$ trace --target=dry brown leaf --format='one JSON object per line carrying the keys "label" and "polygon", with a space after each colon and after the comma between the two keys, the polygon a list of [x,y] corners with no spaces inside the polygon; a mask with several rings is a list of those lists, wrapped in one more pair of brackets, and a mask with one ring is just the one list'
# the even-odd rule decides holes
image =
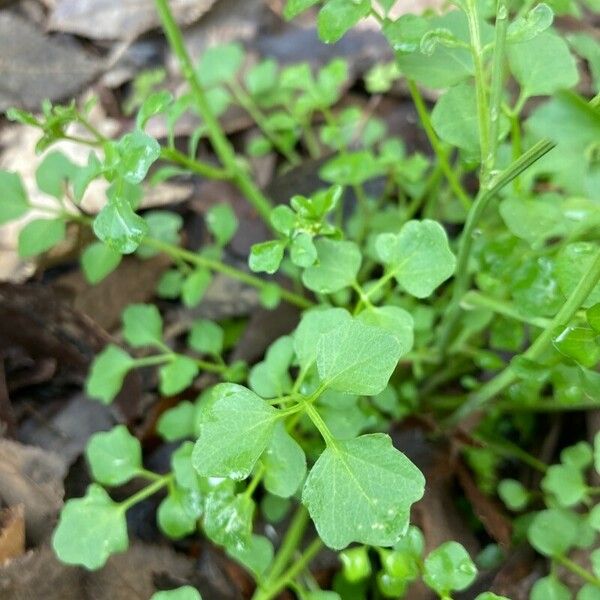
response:
{"label": "dry brown leaf", "polygon": [[[49,24],[50,29],[76,34],[93,39],[122,39],[131,40],[159,25],[159,21],[154,4],[151,0],[57,0],[55,7],[51,14]],[[170,0],[171,8],[176,19],[180,24],[186,26],[192,24],[212,7],[216,0]]]}
{"label": "dry brown leaf", "polygon": [[4,111],[12,105],[31,110],[38,109],[43,99],[59,100],[72,97],[100,73],[103,64],[99,61],[87,55],[76,44],[67,44],[52,38],[23,19],[8,11],[1,11],[0,19],[0,111]]}
{"label": "dry brown leaf", "polygon": [[16,558],[23,555],[25,551],[25,533],[24,506],[21,504],[16,506],[7,508],[0,511],[0,565],[4,564],[9,560]]}

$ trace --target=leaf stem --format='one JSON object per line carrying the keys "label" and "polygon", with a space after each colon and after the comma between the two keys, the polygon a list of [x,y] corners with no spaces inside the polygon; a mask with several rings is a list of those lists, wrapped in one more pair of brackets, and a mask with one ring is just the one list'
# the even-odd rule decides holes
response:
{"label": "leaf stem", "polygon": [[473,202],[467,193],[466,193],[449,162],[446,150],[434,130],[431,121],[428,111],[422,96],[417,86],[414,81],[407,79],[408,88],[422,125],[431,146],[438,160],[438,163],[452,190],[465,209],[469,210]]}
{"label": "leaf stem", "polygon": [[[531,361],[538,360],[551,343],[556,330],[567,325],[574,316],[582,304],[600,280],[600,250],[596,255],[590,267],[573,290],[562,307],[549,324],[522,356]],[[515,381],[518,377],[510,363],[506,368],[495,377],[481,387],[478,391],[471,395],[465,404],[455,411],[448,421],[451,426],[455,424],[483,406]]]}
{"label": "leaf stem", "polygon": [[486,158],[490,153],[490,117],[486,86],[486,74],[483,62],[483,53],[481,41],[479,12],[478,7],[477,0],[466,0],[466,13],[471,43],[471,51],[475,72],[476,101],[479,135],[481,155],[482,159],[481,180],[483,183],[487,178],[487,171],[485,165]]}
{"label": "leaf stem", "polygon": [[152,238],[144,238],[143,244],[165,253],[175,259],[183,260],[200,267],[206,268],[212,271],[220,273],[246,284],[261,290],[268,286],[277,285],[281,298],[291,304],[303,309],[309,308],[314,305],[309,299],[288,290],[283,287],[273,283],[265,281],[244,271],[228,265],[222,262],[159,240]]}
{"label": "leaf stem", "polygon": [[210,179],[219,180],[229,179],[232,175],[229,171],[192,158],[174,148],[163,147],[161,150],[161,158],[180,165],[184,167],[190,171]]}
{"label": "leaf stem", "polygon": [[497,0],[496,18],[495,25],[495,41],[492,65],[492,75],[490,97],[489,130],[489,146],[488,153],[482,156],[486,179],[492,173],[495,167],[498,144],[499,124],[503,91],[504,75],[504,67],[509,11],[505,0]]}
{"label": "leaf stem", "polygon": [[596,577],[578,564],[572,560],[565,556],[557,556],[552,558],[571,571],[576,574],[582,579],[588,583],[595,586],[600,588],[600,578]]}
{"label": "leaf stem", "polygon": [[120,503],[119,505],[123,511],[127,511],[132,506],[150,496],[169,484],[173,477],[171,473],[160,477],[150,484]]}
{"label": "leaf stem", "polygon": [[233,181],[259,214],[270,227],[269,217],[272,206],[270,202],[254,183],[237,158],[233,147],[224,133],[219,121],[214,114],[206,97],[205,90],[200,82],[184,43],[182,33],[173,16],[167,0],[154,0],[157,12],[167,39],[172,50],[179,62],[182,73],[188,83],[193,94],[196,106],[206,126],[207,134],[216,153],[225,168],[231,175]]}

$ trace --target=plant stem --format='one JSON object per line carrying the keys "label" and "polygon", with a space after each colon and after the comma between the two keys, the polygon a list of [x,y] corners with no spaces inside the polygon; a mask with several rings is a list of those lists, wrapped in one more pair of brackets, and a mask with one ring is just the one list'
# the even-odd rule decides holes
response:
{"label": "plant stem", "polygon": [[270,600],[275,597],[289,585],[299,575],[307,568],[310,562],[318,553],[322,549],[323,545],[322,541],[317,537],[307,548],[293,565],[280,577],[271,583],[266,584],[257,589],[251,600]]}
{"label": "plant stem", "polygon": [[[237,269],[217,260],[212,259],[174,245],[166,243],[156,239],[150,238],[146,238],[143,242],[145,245],[165,253],[175,259],[184,260],[197,266],[208,269],[212,271],[220,273],[246,284],[261,290],[268,286],[277,285],[271,282],[267,282],[244,271]],[[311,301],[304,297],[288,290],[281,286],[277,286],[282,299],[302,309],[309,308],[314,305]]]}
{"label": "plant stem", "polygon": [[558,556],[553,558],[559,563],[571,571],[576,574],[582,579],[588,583],[595,586],[600,588],[600,578],[596,577],[578,564],[565,556]]}
{"label": "plant stem", "polygon": [[139,491],[120,503],[119,505],[124,512],[137,503],[152,495],[164,487],[168,485],[172,478],[172,474],[168,474],[157,479],[152,483]]}
{"label": "plant stem", "polygon": [[266,137],[281,154],[287,159],[289,163],[295,166],[299,165],[301,161],[301,157],[297,154],[295,150],[286,148],[285,144],[277,134],[269,130],[265,116],[249,94],[248,94],[236,80],[232,80],[229,84],[230,89],[239,105],[248,113],[255,122]]}
{"label": "plant stem", "polygon": [[524,315],[517,310],[514,306],[507,302],[489,297],[477,291],[470,291],[461,299],[461,308],[468,310],[471,307],[475,307],[486,308],[496,313],[542,329],[547,328],[550,324],[550,320],[545,318]]}
{"label": "plant stem", "polygon": [[226,169],[231,175],[233,181],[262,218],[269,224],[269,217],[272,206],[270,202],[261,192],[238,161],[233,147],[224,133],[207,100],[205,91],[197,76],[191,59],[186,49],[180,29],[173,17],[167,0],[155,0],[155,4],[159,18],[171,49],[178,59],[182,73],[191,88],[197,108],[207,128],[207,133],[215,152]]}
{"label": "plant stem", "polygon": [[[556,330],[564,327],[569,323],[585,300],[600,280],[600,250],[596,255],[590,267],[570,294],[562,308],[555,316],[547,327],[538,337],[522,356],[531,361],[537,361],[552,342],[552,338],[556,335]],[[502,372],[485,384],[466,401],[450,418],[448,422],[453,425],[481,407],[514,382],[518,377],[510,363]]]}
{"label": "plant stem", "polygon": [[301,542],[307,527],[310,521],[309,513],[303,505],[299,505],[291,521],[281,545],[276,555],[263,585],[267,586],[269,582],[277,579],[281,574],[291,559],[294,553]]}
{"label": "plant stem", "polygon": [[485,182],[488,174],[485,165],[486,158],[490,153],[490,117],[486,86],[486,74],[483,62],[483,51],[481,42],[480,27],[480,21],[477,0],[466,0],[466,13],[470,36],[471,44],[471,51],[475,73],[476,102],[479,134],[480,146],[482,160],[481,177],[481,181]]}
{"label": "plant stem", "polygon": [[214,179],[219,180],[228,179],[232,176],[227,170],[193,159],[174,148],[163,147],[161,150],[161,158],[178,164],[195,173],[210,179]]}
{"label": "plant stem", "polygon": [[488,155],[482,155],[485,166],[486,178],[492,173],[495,167],[498,143],[499,123],[501,112],[501,108],[504,78],[504,66],[509,12],[505,0],[497,0],[496,18],[495,27],[495,41],[492,68],[492,76],[490,98],[490,112],[489,131],[490,141]]}
{"label": "plant stem", "polygon": [[463,188],[453,169],[448,160],[447,153],[433,128],[428,111],[422,96],[417,86],[414,81],[407,79],[408,88],[422,125],[424,130],[438,160],[438,163],[444,174],[452,190],[465,209],[469,210],[472,204],[472,200]]}
{"label": "plant stem", "polygon": [[[554,142],[549,139],[543,139],[538,142],[526,152],[500,173],[492,178],[488,187],[481,187],[476,199],[469,212],[463,231],[459,247],[455,281],[452,296],[440,328],[440,356],[444,358],[461,313],[460,303],[470,284],[470,277],[468,265],[477,227],[482,216],[492,199],[507,185],[556,146]],[[589,102],[592,107],[598,107],[600,103],[600,93]]]}

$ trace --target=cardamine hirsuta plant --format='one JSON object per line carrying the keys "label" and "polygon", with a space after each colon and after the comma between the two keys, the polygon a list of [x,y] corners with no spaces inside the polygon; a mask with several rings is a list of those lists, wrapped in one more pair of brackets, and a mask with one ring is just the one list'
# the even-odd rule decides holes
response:
{"label": "cardamine hirsuta plant", "polygon": [[[166,343],[161,314],[154,304],[132,304],[123,312],[123,345],[109,344],[95,359],[86,385],[89,397],[110,404],[132,369],[156,367],[159,393],[167,396],[186,391],[201,373],[211,373],[219,382],[162,414],[156,429],[165,441],[178,443],[167,474],[146,470],[140,443],[124,425],[93,435],[85,452],[93,480],[84,497],[67,500],[53,536],[53,548],[62,561],[95,570],[128,546],[126,510],[152,495],[159,494],[158,526],[169,538],[204,535],[247,569],[257,582],[253,600],[271,600],[288,588],[301,600],[401,598],[418,579],[444,600],[475,582],[479,567],[456,540],[426,550],[423,534],[411,520],[411,506],[422,498],[428,483],[419,469],[391,442],[390,426],[414,414],[428,420],[433,436],[448,436],[460,428],[478,442],[463,452],[484,493],[498,494],[515,515],[515,543],[527,540],[547,561],[547,574],[533,585],[531,599],[572,598],[556,567],[572,571],[581,585],[577,600],[600,599],[600,551],[591,552],[591,568],[569,557],[572,549],[593,549],[600,528],[599,489],[591,483],[590,467],[600,470],[600,438],[563,449],[559,463],[549,467],[524,451],[540,431],[534,415],[600,407],[600,130],[599,95],[590,100],[577,93],[581,69],[588,68],[594,92],[600,84],[600,43],[582,32],[562,36],[553,23],[555,14],[584,15],[599,8],[596,1],[453,0],[445,11],[393,17],[394,0],[287,0],[285,18],[316,9],[318,32],[323,43],[334,43],[362,19],[375,19],[395,53],[395,61],[374,66],[365,78],[367,91],[379,95],[399,82],[412,98],[432,152],[408,154],[402,139],[389,136],[384,123],[356,107],[338,108],[349,66],[338,58],[315,72],[305,63],[282,67],[269,58],[246,68],[243,46],[233,43],[207,50],[198,62],[190,57],[166,0],[154,0],[162,26],[188,87],[178,98],[159,88],[140,104],[133,131],[109,140],[88,120],[90,106],[44,104],[39,116],[12,109],[8,117],[41,130],[37,150],[45,156],[37,171],[38,188],[56,201],[22,229],[18,247],[22,257],[35,257],[65,239],[68,224],[92,228],[96,238],[81,254],[81,267],[92,284],[116,270],[124,254],[136,253],[142,260],[162,252],[173,260],[156,289],[158,297],[197,306],[217,273],[258,289],[261,304],[270,309],[285,301],[302,311],[297,327],[273,343],[257,365],[233,361],[222,325],[202,318],[191,325],[184,349]],[[213,243],[196,250],[180,244],[181,216],[165,210],[140,211],[145,181],[160,182],[183,174],[232,182],[269,228],[271,238],[252,247],[246,271],[229,265],[225,251],[239,224],[228,203],[213,205],[205,218]],[[244,150],[250,157],[276,152],[281,169],[294,168],[307,156],[321,160],[322,189],[275,206],[256,183],[249,163],[224,133],[218,118],[232,103],[244,107],[261,131]],[[34,209],[17,173],[0,172],[0,223],[15,219]],[[324,546],[340,553],[341,568],[330,591],[321,590],[308,566]],[[507,458],[542,472],[541,490],[530,490],[514,479],[502,479],[502,464]],[[105,206],[94,216],[81,209],[88,185],[97,178],[108,181]],[[184,153],[175,146],[174,125],[188,112],[201,120]],[[87,164],[79,166],[51,146],[64,138],[90,146]],[[162,145],[144,130],[149,119],[162,114],[171,133]],[[110,489],[137,478],[140,490],[123,501],[113,501]],[[288,519],[280,540],[259,533],[258,523]],[[200,592],[189,586],[155,594],[154,598],[198,599]],[[198,158],[198,144],[207,144],[215,155],[212,163]],[[485,591],[478,600],[502,598]]]}

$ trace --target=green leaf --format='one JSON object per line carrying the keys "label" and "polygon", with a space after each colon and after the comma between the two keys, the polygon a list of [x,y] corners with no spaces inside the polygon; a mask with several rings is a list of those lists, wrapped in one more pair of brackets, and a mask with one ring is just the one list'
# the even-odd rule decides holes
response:
{"label": "green leaf", "polygon": [[531,544],[537,551],[546,556],[552,557],[565,555],[567,551],[575,545],[577,540],[579,527],[579,516],[573,512],[562,509],[547,509],[536,514],[530,525],[527,533],[528,539]]}
{"label": "green leaf", "polygon": [[598,587],[593,584],[586,584],[581,587],[577,595],[576,600],[597,600],[598,596]]}
{"label": "green leaf", "polygon": [[305,11],[312,6],[318,3],[320,0],[287,0],[286,6],[285,6],[283,14],[285,19],[290,20]]}
{"label": "green leaf", "polygon": [[530,600],[572,600],[572,594],[570,590],[553,575],[547,576],[537,580],[531,589]]}
{"label": "green leaf", "polygon": [[477,113],[475,87],[471,82],[463,82],[451,88],[444,93],[436,103],[431,115],[431,122],[436,132],[441,139],[453,145],[466,151],[471,155],[478,155],[480,150],[478,120]]}
{"label": "green leaf", "polygon": [[570,507],[575,505],[582,501],[587,495],[587,484],[580,469],[576,467],[568,465],[551,465],[546,472],[540,486],[548,494],[552,494],[560,506],[565,507]]}
{"label": "green leaf", "polygon": [[204,296],[212,281],[212,275],[208,269],[198,268],[184,280],[181,290],[182,300],[185,306],[191,308],[197,306]]}
{"label": "green leaf", "polygon": [[594,467],[597,473],[600,474],[600,432],[597,432],[594,438]]}
{"label": "green leaf", "polygon": [[446,233],[442,226],[435,221],[429,220],[417,221],[413,220],[406,223],[398,234],[384,233],[377,236],[375,243],[377,253],[382,262],[387,265],[394,275],[399,284],[410,294],[418,298],[424,298],[430,296],[436,288],[453,274],[456,266],[456,260],[450,249]]}
{"label": "green leaf", "polygon": [[123,508],[111,500],[105,490],[96,484],[90,484],[84,497],[67,501],[61,513],[57,528],[53,534],[52,545],[59,559],[64,563],[83,566],[88,569],[95,570],[103,567],[110,555],[125,551],[128,546],[127,527]]}
{"label": "green leaf", "polygon": [[[591,242],[575,242],[562,247],[559,252],[556,263],[556,277],[561,290],[565,296],[570,295],[575,288],[586,274],[591,266],[600,249],[597,245]],[[585,301],[583,303],[583,307],[588,308],[600,302],[600,284],[597,284]]]}
{"label": "green leaf", "polygon": [[366,546],[358,546],[346,550],[340,553],[339,557],[342,564],[343,575],[347,581],[354,583],[368,578],[372,572],[372,567]]}
{"label": "green leaf", "polygon": [[66,232],[65,220],[58,218],[56,219],[37,219],[29,222],[20,232],[18,242],[18,247],[19,255],[23,258],[33,257],[42,253],[50,249],[65,238]]}
{"label": "green leaf", "polygon": [[197,72],[201,83],[207,87],[211,87],[217,84],[227,82],[233,80],[244,62],[244,50],[240,43],[234,43],[236,42],[215,46],[204,51],[197,67]]}
{"label": "green leaf", "polygon": [[400,356],[402,356],[412,349],[414,340],[414,322],[412,317],[408,312],[401,308],[394,306],[383,306],[379,307],[369,307],[358,315],[358,319],[367,325],[375,326],[380,328],[395,336],[400,348]]}
{"label": "green leaf", "polygon": [[[403,15],[394,24],[385,24],[383,31],[396,52],[396,61],[402,74],[428,87],[436,89],[450,88],[473,75],[474,71],[472,56],[469,48],[454,47],[438,44],[432,55],[426,55],[419,51],[422,37],[429,31],[437,29],[445,29],[467,44],[469,40],[468,26],[465,14],[461,11],[450,11],[443,16],[426,19],[412,15]],[[484,34],[486,27],[482,27]]]}
{"label": "green leaf", "polygon": [[72,179],[79,169],[69,158],[59,151],[54,151],[47,154],[36,170],[36,182],[40,190],[58,199],[64,198],[65,193],[65,187],[68,181]]}
{"label": "green leaf", "polygon": [[546,31],[527,41],[508,45],[507,51],[510,69],[526,97],[541,95],[550,95],[558,90],[575,86],[579,79],[579,75],[576,62],[564,40],[556,35]]}
{"label": "green leaf", "polygon": [[230,488],[225,484],[221,484],[207,496],[205,504],[205,512],[203,522],[205,532],[210,539],[226,548],[228,552],[237,551],[242,551],[251,540],[252,530],[252,520],[255,506],[252,499],[242,494],[234,495]]}
{"label": "green leaf", "polygon": [[142,452],[140,443],[137,438],[131,435],[125,425],[118,425],[109,431],[97,433],[91,437],[86,449],[86,456],[93,478],[99,483],[104,485],[115,486],[125,483],[137,475],[142,468]]}
{"label": "green leaf", "polygon": [[101,281],[117,268],[121,262],[122,258],[121,254],[115,251],[105,244],[101,242],[94,242],[88,246],[82,254],[81,259],[81,263],[82,269],[87,281],[93,285]]}
{"label": "green leaf", "polygon": [[168,495],[160,503],[157,513],[157,521],[162,532],[172,539],[180,539],[195,532],[197,528],[197,523],[202,513],[203,508],[202,501],[202,497],[197,491],[171,486]]}
{"label": "green leaf", "polygon": [[209,230],[214,236],[218,245],[223,246],[227,244],[233,237],[238,227],[238,220],[233,210],[229,204],[222,203],[213,205],[206,213],[206,224]]}
{"label": "green leaf", "polygon": [[317,263],[305,269],[302,275],[302,281],[307,288],[318,293],[334,293],[351,285],[355,280],[361,264],[362,259],[360,249],[354,242],[346,241],[340,241],[323,238],[315,242],[318,258]]}
{"label": "green leaf", "polygon": [[585,469],[593,463],[593,450],[591,445],[588,442],[582,441],[574,445],[566,448],[561,452],[560,457],[562,463],[580,469]]}
{"label": "green leaf", "polygon": [[151,598],[150,600],[202,600],[200,593],[194,588],[190,586],[184,586],[176,589],[165,591],[156,592]]}
{"label": "green leaf", "polygon": [[289,369],[294,355],[292,338],[288,336],[283,336],[274,342],[269,348],[266,354],[264,361],[258,363],[251,369],[248,380],[250,387],[255,393],[264,398],[272,398],[282,396],[291,391],[292,383],[289,374]]}
{"label": "green leaf", "polygon": [[431,552],[425,559],[423,580],[428,586],[442,596],[447,596],[452,590],[460,591],[469,587],[476,577],[477,569],[464,547],[455,541],[450,541],[443,544]]}
{"label": "green leaf", "polygon": [[365,325],[358,320],[351,320],[318,339],[316,352],[318,373],[321,379],[327,387],[338,391],[360,395],[376,395],[385,388],[399,360],[401,348],[395,336],[375,327]]}
{"label": "green leaf", "polygon": [[511,600],[505,596],[501,596],[491,592],[483,592],[476,597],[475,600]]}
{"label": "green leaf", "polygon": [[267,283],[259,290],[259,299],[261,306],[269,310],[273,310],[280,304],[281,300],[281,288],[276,284]]}
{"label": "green leaf", "polygon": [[97,237],[108,245],[111,249],[122,254],[130,254],[134,252],[147,234],[148,226],[145,220],[134,212],[126,201],[122,199],[116,199],[107,203],[96,217],[93,224],[93,230]]}
{"label": "green leaf", "polygon": [[151,166],[160,156],[160,146],[156,140],[152,137],[140,130],[135,130],[124,135],[117,143],[117,150],[120,156],[117,167],[119,172],[124,180],[132,184],[137,184],[142,182],[145,178],[148,171]]}
{"label": "green leaf", "polygon": [[220,356],[223,349],[224,335],[224,331],[218,324],[206,319],[199,319],[194,322],[190,331],[188,339],[189,346],[200,353]]}
{"label": "green leaf", "polygon": [[161,315],[156,306],[152,304],[132,304],[127,306],[122,315],[123,329],[123,336],[127,343],[133,347],[156,346],[161,346],[163,333],[163,324]]}
{"label": "green leaf", "polygon": [[269,539],[263,536],[257,535],[252,535],[247,543],[242,547],[236,547],[229,549],[229,555],[241,564],[252,573],[259,582],[273,561],[274,551],[273,545]]}
{"label": "green leaf", "polygon": [[588,368],[592,368],[600,362],[600,343],[598,339],[598,332],[588,327],[568,326],[552,339],[554,347],[562,354],[574,360],[581,365]]}
{"label": "green leaf", "polygon": [[226,477],[236,480],[241,480],[247,478],[269,443],[276,423],[279,416],[278,411],[245,387],[235,384],[218,384],[213,390],[211,396],[200,404],[198,416],[199,438],[195,446],[192,460],[194,466],[200,475],[210,477]]}
{"label": "green leaf", "polygon": [[134,359],[128,354],[115,345],[109,344],[101,353],[97,355],[92,364],[89,376],[86,383],[86,392],[92,398],[99,400],[105,404],[109,404],[119,392],[123,384],[124,379],[127,374],[135,365]]}
{"label": "green leaf", "polygon": [[21,177],[16,173],[0,170],[0,225],[19,218],[24,215],[29,211],[29,202],[27,194],[21,180]]}
{"label": "green leaf", "polygon": [[319,12],[317,20],[317,27],[320,39],[326,43],[333,43],[339,40],[345,33],[362,19],[368,16],[371,8],[371,4],[370,0],[353,0],[349,2],[348,0],[327,0],[325,4]]}
{"label": "green leaf", "polygon": [[317,259],[317,250],[313,242],[312,236],[304,232],[301,232],[293,238],[290,248],[290,258],[295,265],[303,268],[307,268],[314,264]]}
{"label": "green leaf", "polygon": [[370,434],[346,441],[338,441],[323,452],[310,472],[304,487],[302,501],[307,507],[323,542],[332,549],[342,549],[353,541],[376,546],[386,546],[394,544],[408,530],[410,506],[422,497],[425,483],[422,473],[401,453],[392,446],[390,437],[384,434]]}
{"label": "green leaf", "polygon": [[520,511],[524,509],[529,502],[530,496],[529,492],[519,481],[512,479],[503,479],[498,486],[498,494],[506,506],[513,511]]}
{"label": "green leaf", "polygon": [[174,407],[164,412],[160,417],[157,423],[156,429],[163,439],[170,442],[182,439],[194,437],[195,431],[195,421],[196,409],[195,405],[187,401],[182,401]]}
{"label": "green leaf", "polygon": [[340,326],[351,321],[350,313],[344,309],[340,308],[321,308],[319,307],[305,312],[299,324],[294,333],[294,349],[300,365],[302,369],[308,369],[309,366],[316,361],[317,351],[317,342],[320,336],[325,335]]}
{"label": "green leaf", "polygon": [[169,106],[173,103],[174,99],[173,95],[167,90],[160,90],[151,93],[143,102],[136,116],[136,125],[137,129],[143,130],[148,121],[155,115],[165,112]]}
{"label": "green leaf", "polygon": [[175,299],[179,297],[181,293],[184,281],[184,277],[180,270],[174,269],[169,269],[162,274],[157,286],[157,294],[160,298]]}
{"label": "green leaf", "polygon": [[286,246],[286,242],[279,240],[274,240],[252,245],[249,261],[249,266],[252,271],[257,272],[265,272],[269,274],[275,273],[278,269],[283,258],[284,250]]}
{"label": "green leaf", "polygon": [[198,373],[199,369],[195,360],[183,355],[175,355],[173,359],[159,369],[160,390],[163,395],[169,396],[177,394],[188,388],[192,383]]}
{"label": "green leaf", "polygon": [[592,329],[598,333],[600,333],[600,303],[598,303],[586,310],[586,316],[588,324],[592,327]]}
{"label": "green leaf", "polygon": [[525,15],[517,18],[509,25],[507,33],[507,41],[511,43],[524,42],[532,39],[547,29],[552,25],[554,18],[554,14],[551,8],[545,3],[540,3],[533,8]]}
{"label": "green leaf", "polygon": [[264,485],[266,490],[273,495],[285,498],[291,497],[298,489],[306,474],[306,458],[304,452],[297,442],[288,434],[283,423],[279,422],[276,427],[272,437],[262,457],[262,461],[265,468]]}
{"label": "green leaf", "polygon": [[335,157],[326,162],[320,170],[319,174],[321,178],[328,182],[335,183],[340,185],[351,186],[361,185],[367,181],[376,177],[383,173],[383,168],[381,164],[369,150],[345,153]]}
{"label": "green leaf", "polygon": [[[171,245],[179,245],[179,232],[183,224],[183,218],[178,214],[170,211],[156,210],[145,213],[143,217],[147,225],[148,229],[147,235],[152,238]],[[143,258],[149,258],[158,254],[159,251],[145,245],[138,247],[138,255]]]}

